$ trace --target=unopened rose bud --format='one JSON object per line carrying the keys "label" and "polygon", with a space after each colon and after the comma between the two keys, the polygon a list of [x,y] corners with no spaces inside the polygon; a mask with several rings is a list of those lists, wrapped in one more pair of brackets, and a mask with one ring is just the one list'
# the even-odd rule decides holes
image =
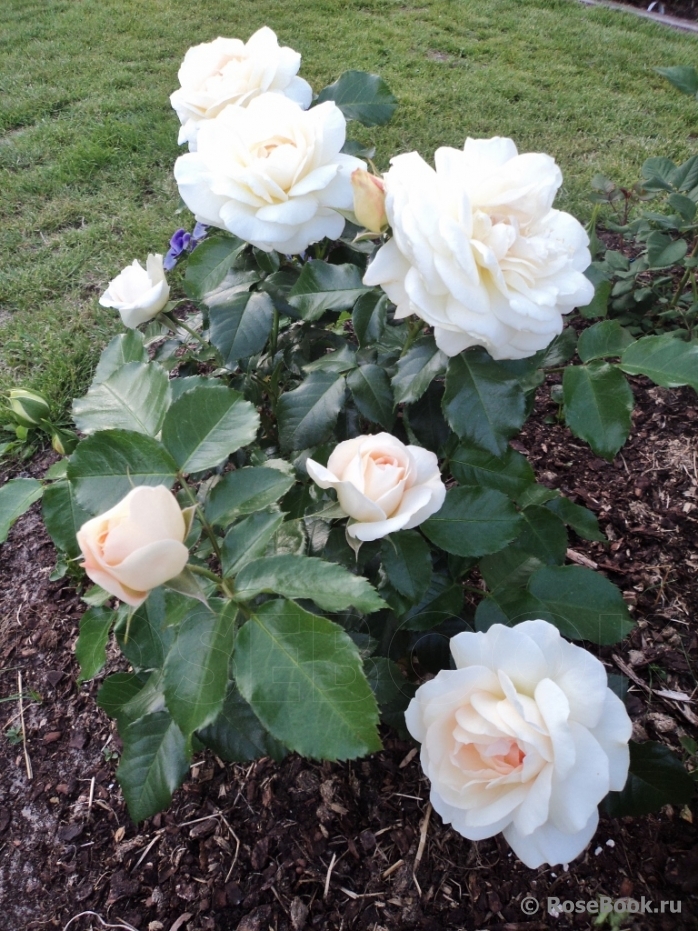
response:
{"label": "unopened rose bud", "polygon": [[76,434],[67,430],[57,429],[52,434],[52,447],[60,456],[70,455],[76,447],[78,442],[78,438]]}
{"label": "unopened rose bud", "polygon": [[22,425],[27,426],[37,426],[42,419],[46,419],[49,415],[50,411],[49,405],[45,398],[36,392],[23,389],[12,389],[9,393],[9,406]]}
{"label": "unopened rose bud", "polygon": [[154,487],[140,486],[133,489],[114,507],[83,524],[77,533],[77,540],[84,558],[81,565],[91,580],[130,606],[137,607],[147,598],[148,592],[180,574],[186,565],[189,553],[184,543],[188,529],[187,515],[183,514],[174,495],[163,485]]}
{"label": "unopened rose bud", "polygon": [[354,199],[354,212],[360,224],[364,226],[368,231],[379,234],[388,226],[388,221],[385,208],[385,185],[383,180],[363,169],[356,169],[351,176]]}

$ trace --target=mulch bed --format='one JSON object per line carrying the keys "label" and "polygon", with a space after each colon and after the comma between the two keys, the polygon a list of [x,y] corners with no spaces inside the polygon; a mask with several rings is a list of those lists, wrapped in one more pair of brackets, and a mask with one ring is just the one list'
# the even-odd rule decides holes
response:
{"label": "mulch bed", "polygon": [[[35,506],[12,530],[0,567],[0,696],[12,696],[22,671],[28,753],[34,776],[28,781],[22,745],[7,740],[8,726],[17,726],[17,701],[0,704],[0,898],[2,931],[63,930],[74,916],[92,910],[113,927],[124,921],[139,931],[341,931],[500,929],[590,928],[591,915],[525,916],[520,908],[523,897],[593,900],[601,895],[681,902],[681,914],[628,916],[623,929],[695,929],[698,912],[698,805],[615,822],[604,819],[587,853],[566,868],[527,870],[499,838],[471,844],[431,816],[420,861],[415,868],[429,792],[412,745],[386,731],[384,751],[364,760],[341,764],[307,762],[294,755],[279,764],[266,759],[247,765],[224,765],[209,753],[196,762],[187,785],[177,793],[170,810],[136,826],[129,819],[114,775],[119,743],[114,727],[94,703],[99,681],[76,687],[77,670],[73,650],[83,606],[68,583],[48,581],[56,558]],[[639,625],[626,644],[600,650],[610,672],[624,666],[635,679],[629,702],[637,737],[662,740],[680,753],[679,735],[698,735],[696,705],[657,698],[656,688],[695,693],[698,668],[695,616],[698,605],[698,397],[689,389],[665,390],[633,378],[637,406],[632,437],[612,465],[598,458],[556,420],[557,406],[549,398],[555,374],[539,392],[536,413],[517,444],[535,466],[539,479],[595,511],[611,543],[590,544],[571,535],[570,548],[598,565],[622,589]],[[70,924],[72,931],[102,928],[98,918],[86,914]],[[41,476],[52,457],[34,461],[29,471]],[[121,667],[115,651],[107,673]]]}

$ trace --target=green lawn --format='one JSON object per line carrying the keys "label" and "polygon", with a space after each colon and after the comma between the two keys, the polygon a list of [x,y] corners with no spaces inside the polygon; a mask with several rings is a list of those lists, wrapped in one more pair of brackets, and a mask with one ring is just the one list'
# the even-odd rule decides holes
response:
{"label": "green lawn", "polygon": [[381,73],[401,100],[392,125],[354,134],[377,144],[379,166],[386,167],[390,155],[417,148],[427,159],[438,145],[462,146],[465,136],[512,135],[521,150],[544,150],[558,159],[566,179],[559,205],[587,219],[589,181],[597,170],[621,181],[633,181],[646,156],[663,154],[679,160],[697,150],[698,104],[682,96],[652,70],[660,65],[697,63],[696,39],[623,14],[583,6],[572,0],[315,0],[207,0],[199,3],[163,0],[3,0],[0,17],[0,390],[18,383],[44,390],[58,409],[83,388],[101,344],[121,326],[115,314],[98,308],[97,298],[109,279],[134,258],[166,249],[170,234],[187,216],[177,216],[178,197],[172,177],[178,122],[168,100],[182,55],[190,45],[222,35],[247,37],[264,23],[304,56],[301,73],[317,90],[350,67]]}

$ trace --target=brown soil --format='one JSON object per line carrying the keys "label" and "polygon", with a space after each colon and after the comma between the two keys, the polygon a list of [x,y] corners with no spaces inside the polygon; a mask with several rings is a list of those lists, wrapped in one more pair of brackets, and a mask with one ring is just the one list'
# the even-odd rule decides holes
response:
{"label": "brown soil", "polygon": [[[420,863],[414,869],[429,792],[411,744],[386,731],[384,752],[347,764],[312,763],[292,755],[279,765],[267,759],[245,766],[222,765],[212,754],[200,758],[169,811],[135,827],[129,819],[114,775],[119,742],[112,724],[94,704],[98,681],[76,687],[77,667],[72,653],[83,607],[67,581],[49,582],[55,555],[35,508],[16,524],[0,555],[0,697],[13,696],[22,671],[27,748],[34,779],[28,780],[22,744],[8,741],[8,730],[19,723],[16,699],[0,704],[0,927],[5,931],[63,930],[74,916],[91,910],[110,926],[148,931],[341,931],[379,931],[501,928],[505,931],[591,927],[589,915],[526,915],[520,910],[523,897],[593,900],[601,895],[681,902],[681,914],[647,914],[624,921],[623,929],[695,929],[698,916],[698,805],[616,822],[604,820],[587,852],[567,868],[528,870],[498,838],[472,844],[447,828],[432,814]],[[612,465],[596,457],[561,424],[544,422],[558,412],[548,395],[552,376],[519,443],[537,469],[539,479],[595,510],[611,542],[607,545],[587,543],[572,536],[571,549],[596,563],[622,589],[639,624],[627,644],[600,652],[612,672],[622,663],[634,678],[629,705],[638,736],[662,740],[680,753],[679,735],[698,735],[696,704],[657,697],[657,688],[695,694],[698,672],[696,629],[698,550],[698,399],[689,389],[665,390],[634,378],[637,407],[632,438]],[[103,928],[96,915],[84,915],[68,925],[74,931]],[[43,474],[51,455],[32,464],[31,473]],[[120,667],[114,653],[107,672]]]}

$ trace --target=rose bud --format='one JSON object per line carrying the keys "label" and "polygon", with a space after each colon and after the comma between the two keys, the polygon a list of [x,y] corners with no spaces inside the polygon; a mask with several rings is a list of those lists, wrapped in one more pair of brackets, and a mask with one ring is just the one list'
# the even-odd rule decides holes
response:
{"label": "rose bud", "polygon": [[357,219],[368,231],[379,234],[388,227],[388,221],[385,208],[385,186],[383,180],[363,169],[356,169],[351,176],[354,199],[354,212]]}
{"label": "rose bud", "polygon": [[48,418],[50,411],[48,402],[44,397],[36,392],[23,389],[12,389],[9,393],[9,406],[22,425],[27,426],[37,426],[41,420]]}
{"label": "rose bud", "polygon": [[149,591],[180,574],[186,565],[189,553],[184,543],[187,533],[187,522],[173,494],[164,485],[154,487],[140,486],[135,488],[113,508],[83,524],[76,536],[84,558],[82,566],[91,580],[122,601],[134,607],[139,606],[147,597]]}
{"label": "rose bud", "polygon": [[170,290],[165,277],[162,255],[148,254],[145,270],[136,259],[111,281],[108,287],[98,300],[101,306],[118,310],[125,326],[134,330],[139,324],[147,322],[156,316],[167,305]]}

